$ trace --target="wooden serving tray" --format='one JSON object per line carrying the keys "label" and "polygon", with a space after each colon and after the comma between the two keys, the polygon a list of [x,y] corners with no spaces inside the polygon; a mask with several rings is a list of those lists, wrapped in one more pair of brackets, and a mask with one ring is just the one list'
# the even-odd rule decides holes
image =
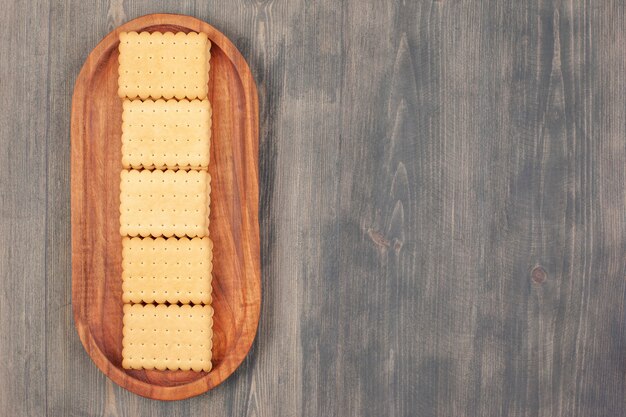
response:
{"label": "wooden serving tray", "polygon": [[[119,27],[106,36],[89,55],[77,79],[73,96],[71,122],[71,213],[72,235],[72,300],[76,329],[87,352],[101,371],[119,385],[144,397],[162,400],[176,400],[191,397],[212,389],[231,375],[243,360],[251,346],[258,326],[261,294],[260,281],[260,249],[258,215],[258,106],[256,86],[246,62],[231,42],[220,32],[208,24],[192,17],[166,14],[152,14],[133,20]],[[210,218],[210,236],[214,243],[213,296],[214,317],[213,368],[209,373],[189,371],[127,370],[122,368],[122,319],[121,238],[119,230],[119,208],[120,194],[122,101],[117,94],[119,33],[124,31],[205,32],[212,43],[210,65],[209,98],[213,108],[210,171],[212,179]]]}

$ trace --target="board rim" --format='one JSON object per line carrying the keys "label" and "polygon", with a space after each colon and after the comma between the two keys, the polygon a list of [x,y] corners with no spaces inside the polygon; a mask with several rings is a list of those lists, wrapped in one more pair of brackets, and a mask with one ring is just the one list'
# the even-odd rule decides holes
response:
{"label": "board rim", "polygon": [[236,355],[228,357],[227,363],[219,374],[211,372],[194,381],[176,386],[164,386],[156,385],[137,379],[114,366],[95,341],[85,317],[85,312],[80,303],[73,302],[77,299],[77,259],[75,252],[77,235],[74,231],[78,226],[74,215],[78,203],[73,191],[71,195],[72,261],[72,300],[74,323],[81,342],[88,355],[100,370],[115,383],[132,392],[147,398],[170,401],[189,398],[206,392],[222,383],[241,365],[253,344],[259,324],[261,299],[260,238],[258,215],[259,194],[258,189],[258,100],[256,84],[247,63],[241,54],[228,38],[214,27],[203,21],[192,16],[175,14],[148,14],[129,21],[117,27],[107,34],[88,55],[76,79],[72,98],[71,121],[71,177],[72,191],[78,175],[76,157],[81,157],[85,153],[76,151],[78,141],[83,141],[85,135],[78,124],[84,119],[76,104],[87,97],[86,87],[93,74],[97,72],[97,67],[93,69],[90,63],[97,62],[118,42],[120,32],[129,31],[140,31],[151,26],[164,25],[182,26],[192,31],[207,33],[210,41],[218,45],[232,63],[242,83],[246,109],[245,116],[246,131],[251,133],[243,135],[245,153],[252,152],[251,165],[246,167],[248,173],[253,175],[253,181],[244,181],[244,191],[246,195],[242,219],[247,225],[242,241],[249,241],[253,239],[257,249],[247,251],[248,256],[243,258],[244,276],[246,281],[250,280],[257,305],[246,305],[252,312],[245,317],[242,327],[247,331],[240,332],[235,347]]}

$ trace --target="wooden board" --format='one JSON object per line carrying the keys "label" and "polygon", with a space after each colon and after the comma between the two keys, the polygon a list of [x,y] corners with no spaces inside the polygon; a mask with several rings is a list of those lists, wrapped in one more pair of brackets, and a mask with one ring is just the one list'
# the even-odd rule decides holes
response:
{"label": "wooden board", "polygon": [[[61,2],[6,2],[0,17],[1,44],[0,190],[1,360],[0,410],[8,416],[126,416],[175,417],[200,416],[430,416],[585,417],[626,416],[626,107],[623,100],[626,87],[626,16],[622,2],[581,0],[423,1],[179,0],[69,0]],[[239,369],[217,388],[186,401],[158,402],[127,391],[102,374],[86,353],[74,326],[71,293],[70,160],[70,109],[75,80],[89,52],[110,30],[138,16],[163,10],[196,16],[220,28],[244,55],[257,82],[259,97],[259,171],[262,284],[261,318],[255,342]]]}
{"label": "wooden board", "polygon": [[[246,62],[234,46],[224,35],[208,24],[189,16],[154,14],[133,20],[119,27],[105,37],[89,55],[76,81],[72,105],[71,136],[72,298],[76,328],[86,350],[100,370],[122,387],[145,397],[163,400],[176,400],[198,395],[218,385],[234,372],[246,355],[255,337],[260,311],[260,250],[258,216],[258,106],[256,86]],[[121,164],[121,120],[122,100],[117,96],[118,56],[119,35],[121,31],[205,32],[212,41],[209,90],[213,113],[210,171],[212,178],[212,198],[210,220],[210,235],[214,242],[213,305],[215,310],[214,327],[213,368],[211,372],[126,370],[121,367],[122,321],[121,237],[119,231],[119,188]]]}

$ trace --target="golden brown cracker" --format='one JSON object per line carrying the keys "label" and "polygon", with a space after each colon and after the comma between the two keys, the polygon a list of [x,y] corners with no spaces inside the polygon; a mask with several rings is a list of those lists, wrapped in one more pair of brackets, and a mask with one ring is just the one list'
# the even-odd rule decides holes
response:
{"label": "golden brown cracker", "polygon": [[163,33],[157,32],[123,32],[120,33],[118,93],[120,97],[137,98],[145,99],[150,97],[154,98],[203,99],[207,96],[210,52],[210,43],[206,34],[190,32],[186,34],[181,32],[174,34],[170,32]]}
{"label": "golden brown cracker", "polygon": [[213,309],[209,306],[169,305],[158,305],[124,304],[122,366],[126,369],[142,369],[211,371],[213,325]]}
{"label": "golden brown cracker", "polygon": [[141,170],[122,170],[121,174],[120,195],[120,233],[124,236],[162,236],[169,237],[176,236],[201,237],[208,236],[209,211],[210,199],[210,177],[207,171]]}
{"label": "golden brown cracker", "polygon": [[208,100],[167,100],[147,101],[125,99],[123,104],[122,127],[122,163],[125,168],[184,168],[207,169],[209,162],[210,141],[211,129],[211,108]]}
{"label": "golden brown cracker", "polygon": [[137,303],[167,303],[182,303],[207,304],[211,303],[212,253],[213,245],[209,237],[199,238],[142,238],[136,237],[132,238],[124,237],[122,242],[123,294],[123,301]]}

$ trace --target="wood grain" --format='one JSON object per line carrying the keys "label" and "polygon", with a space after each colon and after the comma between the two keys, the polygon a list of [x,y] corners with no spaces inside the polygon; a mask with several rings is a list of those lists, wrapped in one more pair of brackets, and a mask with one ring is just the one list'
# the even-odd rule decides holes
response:
{"label": "wood grain", "polygon": [[[194,396],[213,388],[225,380],[244,359],[255,337],[260,311],[260,248],[258,224],[258,108],[255,84],[245,60],[227,38],[208,24],[188,16],[160,14],[152,14],[133,20],[115,29],[103,39],[88,57],[77,79],[72,102],[72,291],[75,325],[86,350],[99,368],[115,382],[133,392],[152,399],[177,400]],[[214,244],[213,281],[214,334],[211,372],[140,370],[126,370],[121,367],[122,356],[121,239],[119,232],[119,177],[121,169],[121,100],[117,95],[118,53],[119,35],[121,31],[206,32],[212,42],[209,93],[213,113],[211,157],[209,168],[212,178],[210,234]]]}
{"label": "wood grain", "polygon": [[[47,7],[33,10],[9,3],[0,17],[0,36],[7,41],[0,41],[0,103],[8,112],[0,112],[0,326],[4,335],[0,341],[0,356],[5,364],[0,367],[0,380],[7,384],[0,392],[0,411],[14,415],[44,415],[46,411],[46,350],[47,342],[45,328],[47,283],[45,262],[46,216],[48,205],[46,190],[47,138],[50,133],[46,109],[47,93],[50,88],[47,77],[49,11]],[[39,84],[39,95],[25,95],[22,86]],[[29,28],[21,23],[27,19],[38,28],[37,34],[31,33]],[[17,123],[16,114],[30,115]],[[9,84],[18,87],[6,89]],[[19,81],[13,76],[20,73]]]}
{"label": "wood grain", "polygon": [[[10,334],[0,340],[0,356],[6,365],[1,369],[0,406],[14,415],[89,416],[489,416],[626,417],[626,210],[626,109],[624,105],[626,24],[622,0],[384,1],[218,0],[132,0],[41,2],[9,2],[0,16],[1,96],[5,111],[0,115],[1,227],[0,242],[0,327]],[[186,401],[154,402],[120,388],[95,368],[76,334],[72,319],[70,229],[70,107],[74,81],[87,55],[110,30],[132,18],[157,11],[193,15],[212,24],[230,38],[248,62],[259,89],[259,183],[263,302],[257,338],[241,367],[218,388]]]}

